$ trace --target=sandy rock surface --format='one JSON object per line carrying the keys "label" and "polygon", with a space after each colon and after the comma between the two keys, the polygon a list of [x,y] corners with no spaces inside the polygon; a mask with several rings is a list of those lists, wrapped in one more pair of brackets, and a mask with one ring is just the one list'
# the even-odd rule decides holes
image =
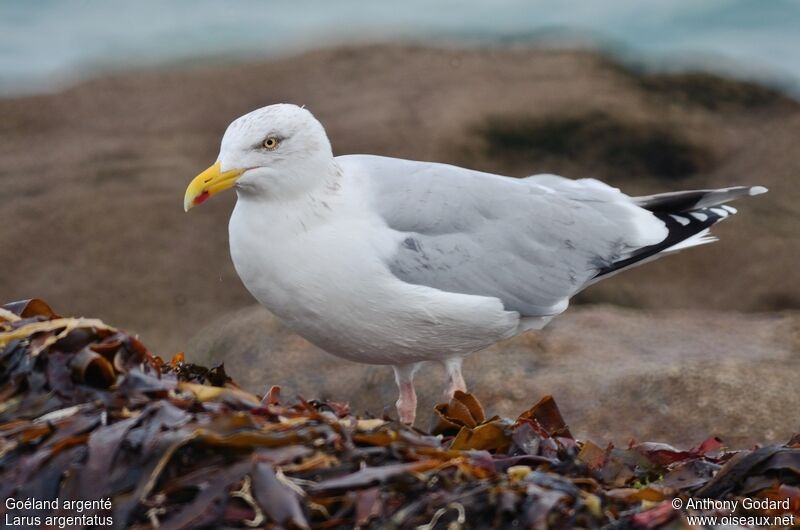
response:
{"label": "sandy rock surface", "polygon": [[[735,445],[784,437],[799,427],[797,312],[800,302],[798,206],[800,202],[800,105],[757,87],[708,78],[649,78],[594,53],[518,47],[464,50],[397,45],[331,48],[269,61],[139,71],[88,81],[60,93],[0,101],[0,300],[42,297],[64,314],[91,315],[139,333],[143,341],[163,357],[185,349],[190,360],[205,361],[223,357],[230,372],[249,389],[259,390],[268,382],[284,383],[287,393],[330,396],[380,415],[396,398],[390,368],[356,365],[323,354],[267,316],[241,285],[229,260],[227,223],[235,195],[225,193],[187,215],[181,209],[186,183],[215,159],[223,130],[232,119],[257,107],[281,101],[307,105],[325,124],[336,154],[367,153],[452,163],[515,176],[546,172],[602,178],[632,194],[747,184],[768,185],[770,194],[735,204],[741,213],[714,229],[721,241],[616,276],[585,291],[566,314],[541,334],[520,337],[468,359],[465,377],[478,396],[498,413],[515,414],[546,393],[554,393],[576,433],[625,442],[627,435],[689,444],[716,432]],[[436,366],[419,377],[423,412],[440,393],[441,370]],[[660,176],[647,169],[654,161],[671,170]],[[579,302],[607,304],[581,309]]]}

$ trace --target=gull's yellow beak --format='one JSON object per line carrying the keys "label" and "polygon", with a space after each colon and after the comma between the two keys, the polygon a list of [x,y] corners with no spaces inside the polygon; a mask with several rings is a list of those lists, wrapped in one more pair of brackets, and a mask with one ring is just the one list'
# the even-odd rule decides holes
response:
{"label": "gull's yellow beak", "polygon": [[212,196],[233,186],[244,170],[238,169],[234,169],[223,172],[220,171],[221,165],[219,161],[194,178],[186,189],[184,200],[184,210],[188,212],[189,209],[202,203]]}

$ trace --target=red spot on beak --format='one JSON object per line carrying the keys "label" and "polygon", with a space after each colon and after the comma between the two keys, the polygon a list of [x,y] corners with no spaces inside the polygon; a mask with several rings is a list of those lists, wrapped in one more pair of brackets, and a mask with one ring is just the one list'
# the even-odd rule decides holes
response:
{"label": "red spot on beak", "polygon": [[203,191],[203,192],[193,199],[193,205],[196,206],[201,204],[207,200],[210,196],[209,192],[207,191]]}

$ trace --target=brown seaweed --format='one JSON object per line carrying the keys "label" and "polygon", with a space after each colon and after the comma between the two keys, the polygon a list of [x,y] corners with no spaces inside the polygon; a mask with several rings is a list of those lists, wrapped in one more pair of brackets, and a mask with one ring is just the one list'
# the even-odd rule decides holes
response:
{"label": "brown seaweed", "polygon": [[[670,499],[696,497],[725,500],[747,497],[791,500],[789,509],[769,510],[769,515],[800,514],[800,440],[743,451],[729,451],[714,437],[687,451],[656,443],[633,443],[624,448],[575,439],[550,395],[514,419],[488,416],[474,395],[458,392],[449,403],[436,406],[437,424],[429,434],[389,419],[354,417],[343,403],[283,399],[275,386],[262,398],[239,389],[220,366],[207,368],[187,363],[181,353],[167,362],[152,354],[133,336],[93,319],[59,317],[42,300],[7,304],[0,314],[0,496],[46,500],[110,499],[111,509],[86,509],[84,516],[111,516],[115,528],[511,528],[683,528],[685,511],[672,509]],[[76,515],[62,508],[38,511],[41,517]],[[19,515],[2,506],[0,516]]]}

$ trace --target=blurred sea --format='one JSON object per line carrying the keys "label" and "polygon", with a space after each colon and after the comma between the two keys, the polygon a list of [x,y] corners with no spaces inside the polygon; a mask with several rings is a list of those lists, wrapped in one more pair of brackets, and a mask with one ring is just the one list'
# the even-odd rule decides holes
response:
{"label": "blurred sea", "polygon": [[408,0],[397,2],[338,0],[273,1],[265,0],[0,0],[0,95],[52,90],[100,72],[215,59],[224,60],[271,56],[338,43],[401,40],[482,45],[520,41],[562,45],[587,45],[610,49],[655,66],[699,66],[767,80],[800,92],[800,0],[661,0],[657,3],[638,0],[498,0],[487,2]]}

